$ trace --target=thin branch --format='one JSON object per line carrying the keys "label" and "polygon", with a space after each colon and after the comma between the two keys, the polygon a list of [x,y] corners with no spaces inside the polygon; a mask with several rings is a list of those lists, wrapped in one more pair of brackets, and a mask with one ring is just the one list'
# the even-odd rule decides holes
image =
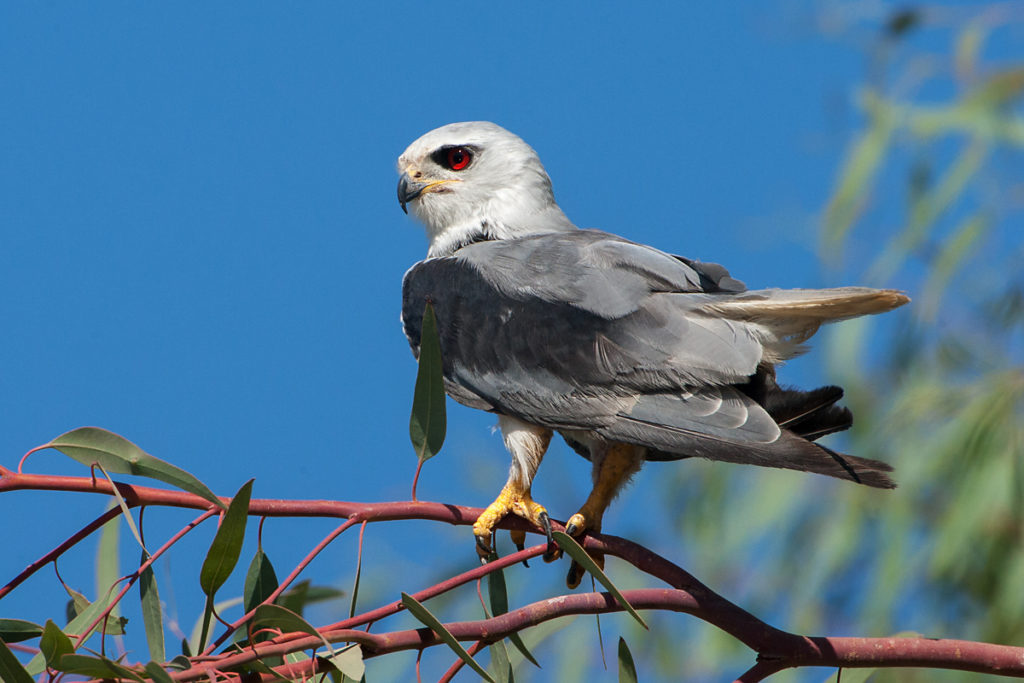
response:
{"label": "thin branch", "polygon": [[[588,534],[582,544],[590,552],[618,557],[672,587],[624,591],[627,600],[637,609],[655,609],[689,613],[732,635],[758,653],[758,663],[736,680],[745,683],[759,681],[782,669],[805,666],[842,667],[918,667],[943,668],[1024,677],[1024,648],[966,641],[917,638],[843,638],[809,637],[783,631],[767,624],[710,589],[683,569],[640,545],[612,535]],[[338,517],[347,519],[292,572],[296,576],[324,545],[354,523],[420,519],[460,525],[473,524],[481,509],[417,501],[377,503],[256,499],[251,501],[249,514],[264,517]],[[445,624],[457,639],[478,642],[483,646],[550,619],[579,614],[597,614],[621,611],[617,602],[606,593],[559,596],[483,620]],[[0,467],[0,491],[27,489],[77,491],[112,495],[115,488],[130,506],[157,505],[199,509],[206,511],[193,525],[215,513],[207,500],[186,492],[100,481],[85,477],[63,477],[17,473]],[[372,623],[403,610],[397,601],[320,629],[330,641],[359,643],[366,657],[434,646],[442,642],[428,628],[379,634],[352,628]],[[220,671],[268,656],[278,656],[318,646],[319,640],[303,634],[284,634],[272,640],[251,645],[246,651],[193,659],[193,668],[169,674],[177,681],[194,681],[209,675],[213,664]],[[414,594],[421,602],[496,570],[544,553],[545,545],[541,544],[463,573]],[[106,513],[25,570],[4,589],[4,595],[37,570],[110,519]],[[296,676],[320,672],[318,659],[286,667]],[[510,516],[499,525],[503,528],[538,533],[528,522]],[[172,538],[149,562],[174,542]]]}
{"label": "thin branch", "polygon": [[0,600],[40,569],[55,560],[72,547],[111,520],[121,514],[121,510],[118,506],[107,510],[98,517],[55,548],[31,564],[17,576],[0,589]]}
{"label": "thin branch", "polygon": [[[785,633],[794,652],[786,654],[761,654],[763,660],[738,680],[750,683],[785,668],[812,666],[835,668],[892,667],[920,667],[952,669],[1024,677],[1024,648],[956,640],[917,638],[810,638]],[[623,609],[609,593],[588,593],[560,596],[537,602],[489,619],[445,624],[445,628],[460,641],[477,641],[486,645],[549,620],[572,615],[618,612]],[[422,649],[444,643],[431,629],[420,629],[374,634],[352,629],[320,630],[330,642],[355,642],[361,645],[365,659],[405,650]],[[624,596],[635,608],[683,612],[702,617],[703,608],[685,591],[670,589],[637,589],[623,591]],[[290,652],[317,647],[319,638],[304,635],[281,643],[288,636],[252,645],[246,652],[225,656],[217,661],[220,668],[229,668],[267,657],[282,656]],[[203,677],[204,666],[171,673],[172,680],[193,681]]]}
{"label": "thin branch", "polygon": [[[442,676],[437,683],[449,683],[454,677],[467,663],[458,656],[449,668]],[[467,649],[468,654],[473,658],[486,645],[481,641],[477,641]]]}
{"label": "thin branch", "polygon": [[250,620],[259,606],[273,603],[290,585],[314,558],[334,540],[339,535],[359,521],[355,518],[351,518],[338,527],[326,537],[311,551],[307,555],[265,600],[234,622],[230,624],[221,620],[228,629],[203,651],[202,655],[209,655],[222,644],[241,626]]}

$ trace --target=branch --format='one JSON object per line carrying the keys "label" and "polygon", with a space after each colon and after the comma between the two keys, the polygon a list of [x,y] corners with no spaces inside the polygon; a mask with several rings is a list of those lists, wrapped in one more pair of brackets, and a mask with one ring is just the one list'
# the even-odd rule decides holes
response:
{"label": "branch", "polygon": [[[839,668],[888,667],[920,667],[954,669],[1019,677],[1024,677],[1024,648],[956,640],[916,638],[846,638],[810,637],[778,632],[785,637],[775,644],[781,647],[776,652],[760,652],[758,664],[737,681],[752,682],[783,669],[804,666]],[[588,593],[560,596],[536,602],[490,619],[447,623],[444,627],[461,641],[479,641],[489,644],[549,620],[572,615],[613,613],[623,609],[609,593]],[[428,628],[376,634],[345,628],[321,631],[330,642],[360,643],[365,658],[441,645],[443,641]],[[236,667],[261,659],[317,648],[322,642],[314,636],[291,637],[287,635],[249,647],[245,652],[221,656],[215,660],[218,670]],[[675,589],[633,589],[622,593],[634,608],[681,612],[705,618],[705,609],[686,591]],[[171,674],[173,680],[192,681],[204,678],[209,663]]]}
{"label": "branch", "polygon": [[[918,638],[838,638],[801,636],[774,628],[710,589],[680,567],[634,542],[610,535],[588,534],[582,544],[590,552],[616,556],[670,586],[624,591],[626,598],[636,609],[655,609],[688,613],[725,631],[758,653],[758,663],[736,680],[745,683],[759,681],[783,669],[805,666],[844,667],[919,667],[942,668],[1024,677],[1024,648],[965,641]],[[439,503],[408,501],[374,503],[257,499],[250,502],[249,515],[268,517],[345,517],[350,523],[417,519],[470,526],[482,510]],[[446,627],[457,639],[490,644],[529,627],[563,616],[617,612],[623,608],[607,593],[560,595],[485,620],[447,623]],[[15,473],[0,466],[0,492],[12,490],[63,490],[113,495],[114,486],[130,506],[166,506],[210,510],[210,501],[189,493],[85,478]],[[442,642],[429,628],[376,634],[352,628],[381,620],[404,609],[397,601],[320,629],[331,642],[358,642],[367,658],[404,650],[429,648]],[[193,668],[169,674],[174,680],[191,681],[206,677],[212,667],[218,670],[241,666],[261,658],[316,648],[322,641],[309,635],[292,633],[252,645],[243,652],[193,658]],[[415,594],[421,602],[498,569],[541,554],[546,546],[538,545],[465,572]],[[38,568],[100,526],[96,520],[19,575],[7,591]],[[516,517],[506,517],[500,527],[538,533],[530,524]],[[288,666],[289,671],[312,673],[321,666],[317,659]]]}

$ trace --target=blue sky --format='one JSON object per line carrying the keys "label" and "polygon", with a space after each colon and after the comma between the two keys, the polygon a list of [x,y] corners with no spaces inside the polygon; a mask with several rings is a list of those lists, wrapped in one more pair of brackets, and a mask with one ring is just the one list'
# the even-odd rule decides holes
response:
{"label": "blue sky", "polygon": [[[4,3],[0,19],[0,320],[1,454],[9,467],[27,450],[79,425],[104,426],[197,475],[218,493],[229,494],[255,475],[255,496],[381,500],[406,499],[416,462],[406,436],[415,366],[398,323],[401,275],[425,253],[426,238],[396,204],[394,160],[410,141],[436,126],[459,120],[490,119],[523,136],[542,155],[562,207],[581,226],[598,227],[687,256],[724,263],[751,287],[839,284],[818,268],[815,219],[826,201],[856,117],[849,90],[865,73],[862,52],[814,32],[808,7],[787,4],[782,12],[733,3],[657,3],[627,11],[609,3],[532,4],[515,10],[488,3],[354,5],[338,3]],[[451,406],[447,449],[424,469],[420,497],[471,505],[487,504],[503,482],[507,461],[489,416]],[[101,500],[72,494],[0,495],[0,512],[8,521],[0,572],[7,579],[100,511]],[[573,496],[548,507],[565,519],[586,494],[586,464],[559,447],[542,469],[555,482],[572,481]],[[63,604],[49,576],[30,594],[11,598],[2,615],[45,618],[31,609]],[[75,474],[79,466],[44,452],[30,460],[30,470]],[[821,379],[815,363],[794,367],[797,380]],[[443,535],[462,544],[466,562],[472,561],[468,530]],[[343,569],[320,567],[320,580],[346,580]],[[178,592],[195,589],[183,578]]]}

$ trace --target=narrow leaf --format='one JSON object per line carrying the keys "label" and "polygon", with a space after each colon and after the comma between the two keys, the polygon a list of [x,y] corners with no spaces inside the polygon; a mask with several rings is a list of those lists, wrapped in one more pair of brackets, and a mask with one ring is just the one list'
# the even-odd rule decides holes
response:
{"label": "narrow leaf", "polygon": [[213,617],[214,605],[214,599],[213,595],[207,595],[200,623],[200,629],[198,638],[193,634],[196,652],[201,652],[205,649]]}
{"label": "narrow leaf", "polygon": [[65,585],[64,587],[71,599],[71,605],[68,611],[72,616],[70,617],[69,622],[75,618],[91,605],[90,604],[89,600],[81,593]]}
{"label": "narrow leaf", "polygon": [[272,565],[269,559],[262,549],[258,549],[248,569],[243,590],[244,600],[244,610],[247,614],[266,600],[278,587],[279,583]]}
{"label": "narrow leaf", "polygon": [[638,680],[634,661],[630,651],[626,642],[621,636],[618,642],[618,651],[619,673],[618,679],[620,683],[637,683]]}
{"label": "narrow leaf", "polygon": [[587,571],[613,595],[619,604],[637,620],[640,625],[649,630],[647,625],[633,607],[627,602],[622,594],[586,552],[574,539],[563,532],[554,531],[552,535],[555,541],[560,548]]}
{"label": "narrow leaf", "polygon": [[253,481],[249,479],[240,489],[231,501],[212,542],[202,567],[200,577],[200,584],[203,591],[210,597],[226,582],[238,562],[244,538]]}
{"label": "narrow leaf", "polygon": [[148,677],[155,683],[173,683],[173,680],[167,672],[155,661],[151,661],[145,665],[145,671]]}
{"label": "narrow leaf", "polygon": [[[135,523],[134,519],[126,502],[112,479],[110,475],[102,465],[97,465],[110,484],[117,503],[120,507],[125,520],[129,527],[139,546],[145,549],[140,533]],[[113,521],[104,526],[104,533],[106,532],[106,528],[112,524]]]}
{"label": "narrow leaf", "polygon": [[[115,517],[102,526],[98,542],[95,561],[96,581],[96,595],[104,595],[113,590],[115,583],[121,575],[119,569],[120,553],[119,549],[120,533],[120,518]],[[108,626],[119,618],[119,611],[117,606],[115,605],[107,622]],[[126,506],[122,508],[124,514],[131,518]]]}
{"label": "narrow leaf", "polygon": [[[168,667],[179,671],[183,671],[191,668],[192,664],[189,658],[191,655],[182,654],[175,657],[168,662]],[[187,640],[183,639],[182,641],[183,649],[187,649]]]}
{"label": "narrow leaf", "polygon": [[273,604],[266,604],[258,607],[250,622],[250,627],[252,631],[269,626],[280,630],[285,633],[294,632],[303,632],[318,637],[333,655],[334,650],[330,643],[310,624],[298,614],[281,606]]}
{"label": "narrow leaf", "polygon": [[428,460],[439,452],[444,442],[446,430],[446,414],[441,353],[435,314],[432,305],[428,302],[425,307],[421,329],[417,379],[415,384],[413,404],[410,422],[410,437],[418,458],[422,461]]}
{"label": "narrow leaf", "polygon": [[[67,634],[73,634],[81,636],[79,643],[83,643],[93,631],[86,632],[85,628],[99,617],[102,612],[112,603],[116,593],[110,592],[106,596],[88,605],[64,627],[63,632]],[[45,667],[45,663],[42,652],[31,660],[26,667],[29,673],[34,676],[42,672]],[[123,634],[123,627],[127,620],[123,617],[118,620],[109,619],[107,633],[114,634]],[[112,629],[117,629],[117,633],[113,633]]]}
{"label": "narrow leaf", "polygon": [[[488,596],[492,614],[496,616],[507,613],[508,609],[507,588],[503,571],[499,569],[486,574],[486,583],[488,591]],[[526,659],[539,668],[539,664],[527,648],[518,632],[513,632],[507,637],[522,655]]]}
{"label": "narrow leaf", "polygon": [[279,596],[275,603],[302,615],[305,607],[309,605],[334,599],[344,596],[344,592],[334,588],[318,586],[312,586],[310,580],[306,579],[297,583]]}
{"label": "narrow leaf", "polygon": [[61,657],[74,652],[74,646],[71,640],[52,620],[47,620],[40,641],[40,650],[48,667],[59,669],[58,663]]}
{"label": "narrow leaf", "polygon": [[365,665],[361,649],[358,643],[343,648],[339,650],[332,655],[325,656],[325,659],[338,669],[343,675],[358,682],[364,676],[365,670]]}
{"label": "narrow leaf", "polygon": [[31,622],[18,619],[0,619],[0,639],[6,643],[11,643],[24,641],[41,635],[43,628],[37,624]]}
{"label": "narrow leaf", "polygon": [[[163,662],[165,658],[165,642],[162,619],[162,610],[155,575],[151,565],[140,573],[139,584],[142,616],[150,657],[154,662]],[[141,563],[145,563],[149,558],[148,553],[143,549]]]}
{"label": "narrow leaf", "polygon": [[67,673],[83,675],[96,678],[113,679],[128,679],[144,683],[144,679],[134,672],[105,657],[98,657],[76,654],[68,654],[61,657],[58,669]]}
{"label": "narrow leaf", "polygon": [[859,217],[888,148],[895,127],[892,114],[883,103],[869,95],[865,99],[866,108],[871,116],[871,124],[867,131],[854,143],[849,151],[835,189],[826,208],[823,233],[832,248],[841,244],[853,224]]}
{"label": "narrow leaf", "polygon": [[497,683],[512,683],[509,677],[511,670],[511,666],[507,649],[503,640],[494,642],[488,649],[490,653],[490,661],[488,666],[488,670]]}
{"label": "narrow leaf", "polygon": [[443,625],[440,621],[425,608],[422,604],[406,593],[402,592],[402,603],[413,616],[437,634],[460,658],[483,678],[491,683],[496,683],[492,677],[473,659],[461,644]]}
{"label": "narrow leaf", "polygon": [[224,504],[201,482],[193,475],[145,452],[132,442],[118,435],[103,429],[94,427],[83,427],[68,432],[45,444],[88,466],[97,463],[110,473],[138,475],[158,480],[199,496],[222,508]]}
{"label": "narrow leaf", "polygon": [[7,683],[35,683],[32,677],[8,647],[2,639],[0,639],[0,681]]}

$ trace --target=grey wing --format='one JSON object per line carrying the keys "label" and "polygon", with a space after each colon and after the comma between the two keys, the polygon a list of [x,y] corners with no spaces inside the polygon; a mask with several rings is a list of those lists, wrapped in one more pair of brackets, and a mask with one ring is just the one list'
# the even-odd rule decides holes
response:
{"label": "grey wing", "polygon": [[441,340],[451,365],[448,376],[474,384],[496,382],[487,395],[508,394],[510,387],[501,383],[514,379],[545,384],[561,393],[596,390],[630,394],[710,384],[718,385],[742,382],[755,373],[763,351],[754,325],[702,312],[708,303],[745,290],[719,266],[688,261],[599,231],[585,230],[473,244],[448,257],[428,260],[414,266],[405,277],[403,318],[414,347],[418,345],[418,323],[424,302],[430,298],[450,338]]}
{"label": "grey wing", "polygon": [[[740,389],[763,364],[785,354],[772,347],[774,316],[757,314],[758,301],[775,301],[771,292],[747,292],[719,266],[692,262],[597,231],[578,231],[472,244],[447,257],[424,261],[411,268],[404,281],[403,322],[414,349],[419,344],[419,326],[425,301],[432,300],[438,318],[446,383],[450,395],[463,403],[560,430],[589,432],[605,439],[645,445],[665,458],[694,456],[820,471],[828,468],[786,464],[802,459],[821,459],[824,450],[780,428],[765,409]],[[728,303],[737,300],[748,302],[731,315]],[[815,329],[820,321],[811,319],[800,325]]]}
{"label": "grey wing", "polygon": [[[428,260],[412,267],[404,281],[403,322],[414,349],[419,344],[419,327],[425,302],[432,300],[439,321],[446,382],[451,396],[464,403],[556,428],[594,430],[611,424],[638,404],[640,396],[663,393],[694,396],[687,405],[672,405],[682,416],[693,412],[693,424],[714,421],[694,391],[744,382],[755,373],[762,356],[762,346],[747,324],[700,313],[708,297],[744,291],[741,283],[731,279],[722,267],[685,260],[595,230],[472,244],[449,257]],[[766,414],[747,428],[775,439],[778,429]]]}

